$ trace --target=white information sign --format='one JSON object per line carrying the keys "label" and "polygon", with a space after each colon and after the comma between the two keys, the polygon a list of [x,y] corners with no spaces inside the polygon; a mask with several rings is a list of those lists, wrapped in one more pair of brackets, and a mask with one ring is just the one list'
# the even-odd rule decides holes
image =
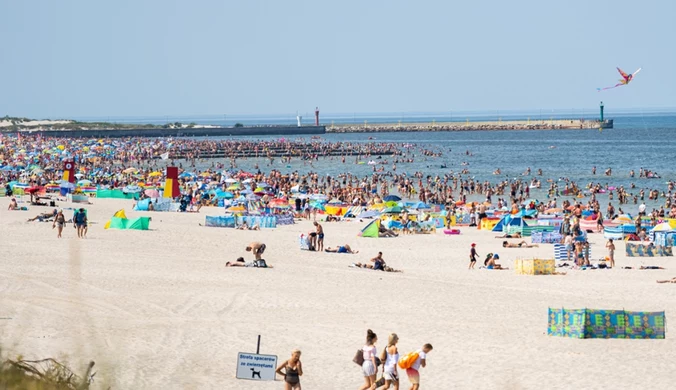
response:
{"label": "white information sign", "polygon": [[239,379],[257,380],[264,381],[275,381],[275,371],[277,367],[277,356],[273,355],[263,355],[251,353],[244,353],[240,352],[238,356],[236,377]]}

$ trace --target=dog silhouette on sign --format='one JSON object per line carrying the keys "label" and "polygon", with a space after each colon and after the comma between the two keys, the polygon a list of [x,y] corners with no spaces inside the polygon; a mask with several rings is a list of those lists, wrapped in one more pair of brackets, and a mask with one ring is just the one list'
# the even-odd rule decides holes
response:
{"label": "dog silhouette on sign", "polygon": [[255,379],[257,376],[259,380],[260,378],[261,380],[260,371],[257,371],[253,368],[251,368],[252,373],[252,377],[250,378]]}

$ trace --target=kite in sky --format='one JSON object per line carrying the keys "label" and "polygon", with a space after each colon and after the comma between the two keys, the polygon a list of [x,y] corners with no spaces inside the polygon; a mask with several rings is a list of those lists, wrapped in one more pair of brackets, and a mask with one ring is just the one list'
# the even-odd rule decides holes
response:
{"label": "kite in sky", "polygon": [[613,86],[604,88],[597,88],[597,91],[599,91],[611,89],[621,86],[629,84],[633,79],[635,75],[639,73],[641,71],[641,67],[632,74],[627,74],[618,67],[617,69],[618,71],[621,75],[623,79],[621,79],[619,83]]}

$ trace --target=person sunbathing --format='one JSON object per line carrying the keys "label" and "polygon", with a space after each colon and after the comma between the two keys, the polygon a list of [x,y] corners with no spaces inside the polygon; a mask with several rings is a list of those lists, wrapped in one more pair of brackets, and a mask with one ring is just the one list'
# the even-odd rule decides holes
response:
{"label": "person sunbathing", "polygon": [[502,246],[506,248],[527,248],[540,247],[536,244],[529,244],[525,241],[522,241],[518,243],[510,243],[507,241],[503,241],[503,245]]}
{"label": "person sunbathing", "polygon": [[402,272],[402,271],[394,269],[386,265],[385,261],[382,256],[382,252],[378,252],[378,255],[370,260],[374,264],[367,264],[355,263],[352,265],[359,268],[363,268],[375,270],[379,270],[387,272]]}
{"label": "person sunbathing", "polygon": [[243,267],[266,268],[274,268],[271,266],[266,264],[266,261],[262,259],[259,259],[252,262],[245,262],[243,257],[239,257],[235,262],[228,262],[226,263],[226,267]]}
{"label": "person sunbathing", "polygon": [[495,236],[495,238],[522,238],[522,236],[520,232],[516,232],[512,234],[509,234],[505,233],[505,234],[499,236]]}
{"label": "person sunbathing", "polygon": [[237,226],[237,230],[260,230],[259,226],[257,224],[253,225],[255,226],[249,227],[246,221],[243,221],[242,226],[241,224],[238,228]]}
{"label": "person sunbathing", "polygon": [[334,253],[342,253],[355,254],[359,252],[358,250],[352,250],[350,246],[347,244],[343,245],[345,246],[339,246],[335,248],[329,247],[325,249],[325,252]]}
{"label": "person sunbathing", "polygon": [[676,277],[673,278],[669,280],[657,280],[657,283],[676,283]]}
{"label": "person sunbathing", "polygon": [[28,219],[27,221],[30,222],[37,220],[41,222],[47,221],[56,216],[58,212],[57,209],[54,209],[53,212],[48,212],[42,213],[33,218]]}
{"label": "person sunbathing", "polygon": [[391,230],[386,228],[381,224],[380,223],[379,232],[379,237],[396,237],[399,235],[398,234]]}

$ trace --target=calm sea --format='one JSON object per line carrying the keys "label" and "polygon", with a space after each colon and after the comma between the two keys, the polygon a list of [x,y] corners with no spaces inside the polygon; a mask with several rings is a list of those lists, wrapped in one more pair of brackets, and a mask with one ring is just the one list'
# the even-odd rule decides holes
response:
{"label": "calm sea", "polygon": [[[466,167],[475,179],[496,182],[503,179],[519,177],[529,166],[534,174],[538,168],[543,170],[543,187],[547,185],[546,179],[558,180],[565,177],[584,185],[590,182],[629,188],[633,182],[638,189],[629,191],[637,193],[640,188],[666,190],[666,182],[676,178],[676,114],[644,113],[629,113],[609,116],[615,120],[615,128],[603,130],[495,131],[439,132],[329,134],[321,137],[326,141],[414,143],[419,147],[443,153],[442,157],[426,158],[413,149],[416,153],[415,162],[397,164],[397,171],[412,174],[419,171],[429,175],[442,175],[451,171],[458,173]],[[311,168],[306,162],[295,160],[288,164],[275,160],[273,167],[284,172],[312,170],[324,174],[334,175],[348,171],[360,175],[372,173],[373,167],[365,164],[356,164],[353,156],[343,164],[337,159],[316,161]],[[355,122],[390,123],[399,121],[396,116],[355,116]],[[629,170],[634,169],[637,175],[641,167],[657,172],[663,178],[659,179],[629,178]],[[248,160],[237,163],[244,169],[253,169],[255,163],[263,170],[271,169],[264,160]],[[438,114],[426,116],[422,114],[403,120],[419,122],[448,120]],[[556,113],[555,118],[578,117],[572,109],[569,114]],[[496,120],[495,116],[474,116],[471,120]],[[602,174],[608,167],[614,170],[611,178]],[[513,117],[501,116],[503,120],[510,119],[525,119],[522,114]],[[252,120],[249,124],[265,124],[266,120]],[[389,160],[386,169],[392,169],[392,157],[383,157]],[[545,198],[544,192],[535,192],[534,197]],[[492,175],[497,168],[501,168],[502,176]],[[592,166],[597,166],[597,175],[591,175]],[[250,137],[256,139],[274,139],[280,137]],[[648,206],[657,206],[655,202],[646,202]],[[473,156],[466,156],[465,151],[470,151]],[[212,119],[208,123],[218,123]],[[470,165],[463,166],[463,161]]]}

